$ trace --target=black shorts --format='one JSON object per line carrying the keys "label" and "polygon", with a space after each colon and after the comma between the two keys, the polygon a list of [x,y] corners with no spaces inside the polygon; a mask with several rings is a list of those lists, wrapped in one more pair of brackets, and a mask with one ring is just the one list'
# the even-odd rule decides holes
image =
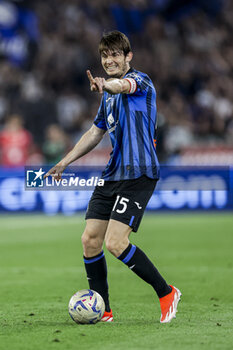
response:
{"label": "black shorts", "polygon": [[153,193],[158,179],[151,179],[144,175],[139,178],[130,180],[112,181],[105,181],[104,186],[96,186],[89,203],[85,219],[93,219],[108,220],[113,219],[129,225],[135,233],[137,231],[139,226],[147,204]]}

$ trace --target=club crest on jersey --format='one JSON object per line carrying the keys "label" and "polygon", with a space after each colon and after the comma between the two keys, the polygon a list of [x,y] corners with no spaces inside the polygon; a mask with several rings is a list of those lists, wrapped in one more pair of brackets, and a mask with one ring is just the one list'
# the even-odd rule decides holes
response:
{"label": "club crest on jersey", "polygon": [[109,126],[110,125],[111,126],[114,122],[114,118],[112,114],[113,113],[110,113],[107,118]]}

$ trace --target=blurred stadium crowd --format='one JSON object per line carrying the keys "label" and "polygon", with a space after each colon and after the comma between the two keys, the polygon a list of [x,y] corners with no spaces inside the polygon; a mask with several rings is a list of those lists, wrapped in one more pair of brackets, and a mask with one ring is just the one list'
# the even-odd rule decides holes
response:
{"label": "blurred stadium crowd", "polygon": [[[155,84],[158,96],[159,132],[158,150],[160,161],[165,162],[189,147],[233,146],[233,79],[233,48],[232,44],[233,24],[233,3],[229,0],[214,0],[210,1],[192,0],[133,0],[128,1],[101,0],[95,1],[73,0],[58,0],[12,1],[0,0],[0,139],[1,157],[0,164],[8,166],[17,166],[27,164],[45,163],[49,164],[57,162],[78,139],[83,132],[90,126],[97,111],[101,96],[90,92],[85,69],[90,69],[94,75],[104,76],[98,53],[98,44],[103,31],[117,29],[124,32],[130,38],[134,54],[132,65],[150,76]],[[109,147],[107,138],[99,147]]]}

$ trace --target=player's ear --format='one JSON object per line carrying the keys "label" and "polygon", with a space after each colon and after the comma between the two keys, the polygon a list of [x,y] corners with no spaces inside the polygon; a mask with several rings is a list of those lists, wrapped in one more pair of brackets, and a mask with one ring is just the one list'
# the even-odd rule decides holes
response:
{"label": "player's ear", "polygon": [[133,52],[131,50],[126,56],[126,62],[128,62],[128,63],[132,60],[133,56]]}

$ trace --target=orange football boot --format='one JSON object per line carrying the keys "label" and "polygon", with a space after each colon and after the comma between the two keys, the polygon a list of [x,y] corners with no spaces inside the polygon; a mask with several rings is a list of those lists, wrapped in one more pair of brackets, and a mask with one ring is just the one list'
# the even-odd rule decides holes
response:
{"label": "orange football boot", "polygon": [[182,294],[181,293],[176,287],[170,285],[170,286],[172,289],[172,291],[170,293],[163,297],[159,299],[160,301],[161,312],[161,316],[160,323],[167,323],[171,321],[172,319],[176,317],[176,315],[178,303]]}
{"label": "orange football boot", "polygon": [[110,312],[105,311],[101,319],[101,322],[113,322],[113,317],[112,310],[110,310]]}

